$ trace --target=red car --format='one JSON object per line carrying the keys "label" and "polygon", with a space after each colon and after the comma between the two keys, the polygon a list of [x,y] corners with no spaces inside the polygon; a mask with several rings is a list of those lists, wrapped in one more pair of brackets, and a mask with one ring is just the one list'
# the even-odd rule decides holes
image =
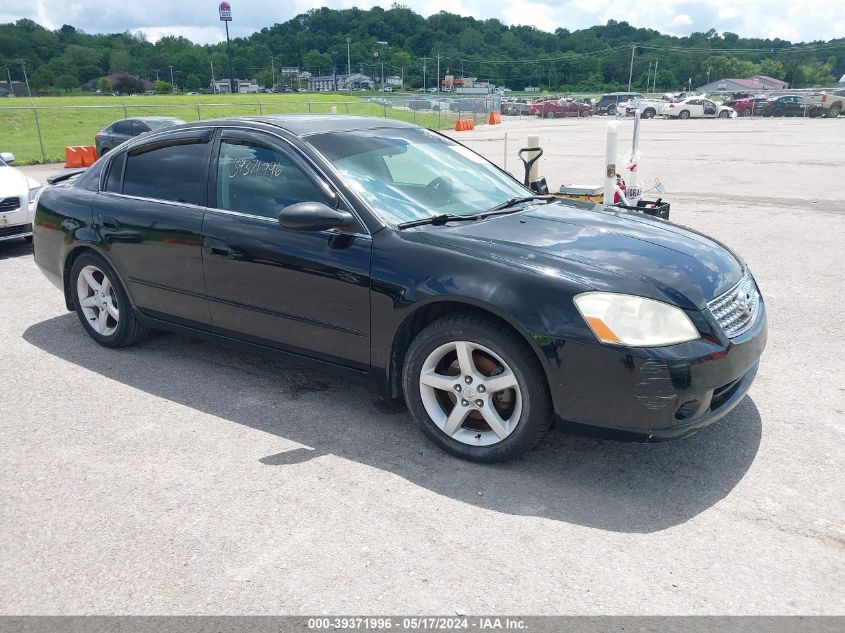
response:
{"label": "red car", "polygon": [[738,117],[748,117],[757,112],[761,105],[762,104],[767,102],[767,97],[750,97],[748,98],[740,99],[735,101],[730,105],[737,113]]}
{"label": "red car", "polygon": [[576,101],[569,99],[561,99],[554,101],[547,101],[540,103],[534,105],[529,113],[544,118],[581,117],[590,116],[592,113],[592,107],[585,103]]}

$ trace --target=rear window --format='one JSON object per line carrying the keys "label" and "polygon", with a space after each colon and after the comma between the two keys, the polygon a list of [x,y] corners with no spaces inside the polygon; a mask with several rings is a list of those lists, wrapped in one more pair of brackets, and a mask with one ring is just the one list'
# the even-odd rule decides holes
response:
{"label": "rear window", "polygon": [[173,119],[159,120],[145,120],[144,123],[152,130],[156,130],[167,127],[171,126],[178,125],[185,123],[185,121],[177,118],[171,118]]}
{"label": "rear window", "polygon": [[183,139],[166,144],[162,143],[152,144],[133,149],[129,153],[124,170],[123,189],[124,194],[154,199],[200,205],[205,205],[205,178],[208,164],[210,143],[199,139]]}

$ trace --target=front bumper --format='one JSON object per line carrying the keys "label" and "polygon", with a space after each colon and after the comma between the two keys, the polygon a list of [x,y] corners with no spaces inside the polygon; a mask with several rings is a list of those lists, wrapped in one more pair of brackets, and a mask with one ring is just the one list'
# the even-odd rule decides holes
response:
{"label": "front bumper", "polygon": [[556,415],[561,420],[583,426],[595,427],[644,440],[670,439],[690,434],[718,420],[731,411],[743,398],[756,376],[760,357],[766,345],[767,329],[765,306],[761,302],[760,311],[754,325],[741,336],[720,342],[703,339],[662,348],[642,349],[627,349],[567,342],[559,349],[558,362],[549,372]]}
{"label": "front bumper", "polygon": [[30,206],[26,204],[15,210],[0,212],[0,241],[22,238],[32,235],[32,210]]}

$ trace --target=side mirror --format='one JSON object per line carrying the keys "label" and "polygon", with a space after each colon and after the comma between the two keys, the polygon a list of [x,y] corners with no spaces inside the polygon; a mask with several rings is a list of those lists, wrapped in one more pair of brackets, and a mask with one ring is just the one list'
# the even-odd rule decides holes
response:
{"label": "side mirror", "polygon": [[14,163],[15,159],[15,155],[9,152],[3,152],[1,153],[0,154],[0,160],[8,164]]}
{"label": "side mirror", "polygon": [[346,211],[333,209],[321,202],[302,202],[284,207],[279,216],[279,223],[286,228],[294,230],[313,231],[323,231],[351,226],[354,221],[352,214]]}

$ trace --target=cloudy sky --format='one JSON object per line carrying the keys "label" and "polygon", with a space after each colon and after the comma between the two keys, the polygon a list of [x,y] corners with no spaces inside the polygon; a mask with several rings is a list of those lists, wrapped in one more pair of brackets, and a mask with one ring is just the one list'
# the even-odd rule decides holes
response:
{"label": "cloudy sky", "polygon": [[[609,19],[624,20],[636,26],[648,27],[670,34],[683,35],[712,28],[750,37],[779,37],[796,42],[845,37],[845,15],[841,3],[828,0],[637,0],[630,2],[611,0],[405,0],[400,2],[427,16],[442,10],[478,18],[498,18],[508,24],[529,24],[550,32],[561,26],[573,30],[604,23]],[[152,42],[163,35],[176,34],[203,43],[216,42],[225,36],[216,15],[218,0],[145,0],[141,2],[121,0],[0,0],[0,23],[11,22],[26,16],[50,28],[58,28],[65,22],[92,33],[101,32],[144,31]],[[303,0],[231,0],[235,20],[231,25],[233,35],[247,35],[265,26],[284,21],[311,8],[325,5],[334,8],[383,6],[387,8],[396,0],[330,0],[326,2]]]}

